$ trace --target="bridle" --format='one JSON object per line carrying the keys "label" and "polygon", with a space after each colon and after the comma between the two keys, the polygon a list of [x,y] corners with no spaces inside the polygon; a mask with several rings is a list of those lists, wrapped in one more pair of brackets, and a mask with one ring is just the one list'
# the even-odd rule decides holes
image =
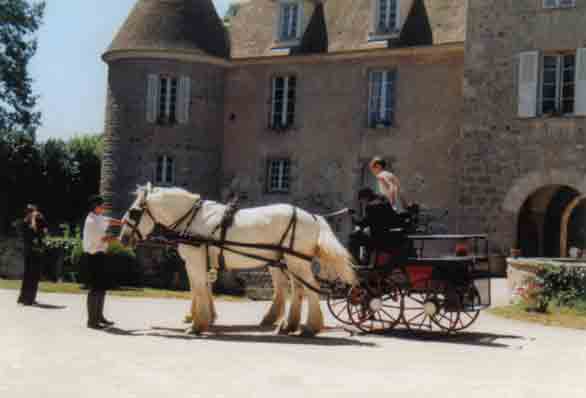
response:
{"label": "bridle", "polygon": [[153,232],[158,225],[165,231],[175,231],[176,228],[186,220],[189,219],[182,233],[182,236],[186,234],[196,216],[203,205],[203,200],[197,199],[193,206],[191,206],[187,212],[172,224],[168,226],[161,223],[155,218],[150,209],[147,201],[148,191],[145,189],[144,197],[140,203],[138,208],[131,209],[129,210],[127,219],[124,224],[128,226],[131,230],[133,238],[138,238],[138,242],[144,242],[149,236],[143,236],[139,229],[140,224],[145,214],[151,219],[154,224]]}
{"label": "bridle", "polygon": [[132,233],[132,238],[138,238],[138,241],[141,242],[145,240],[148,236],[143,236],[139,229],[140,224],[145,213],[149,216],[155,225],[159,224],[154,217],[148,206],[147,199],[148,191],[145,190],[145,195],[138,208],[134,208],[129,210],[127,220],[123,223],[130,228]]}

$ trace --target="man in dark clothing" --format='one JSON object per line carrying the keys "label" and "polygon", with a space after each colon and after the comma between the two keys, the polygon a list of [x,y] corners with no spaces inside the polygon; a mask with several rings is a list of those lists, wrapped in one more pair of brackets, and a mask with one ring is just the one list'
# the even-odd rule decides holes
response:
{"label": "man in dark clothing", "polygon": [[37,290],[41,274],[41,261],[42,239],[47,233],[47,226],[43,216],[35,205],[28,205],[25,211],[25,215],[22,232],[24,243],[24,273],[19,297],[17,301],[18,303],[26,306],[30,306],[36,303]]}
{"label": "man in dark clothing", "polygon": [[[367,262],[367,259],[360,258],[360,247],[364,247],[368,250],[380,248],[384,248],[390,244],[389,239],[392,239],[390,229],[400,227],[400,220],[396,212],[394,211],[389,202],[384,196],[375,193],[369,188],[365,188],[359,191],[358,198],[360,202],[364,205],[364,217],[360,219],[353,219],[354,224],[361,228],[361,229],[350,234],[349,248],[352,254],[362,263]],[[370,229],[369,234],[365,232],[366,227]]]}

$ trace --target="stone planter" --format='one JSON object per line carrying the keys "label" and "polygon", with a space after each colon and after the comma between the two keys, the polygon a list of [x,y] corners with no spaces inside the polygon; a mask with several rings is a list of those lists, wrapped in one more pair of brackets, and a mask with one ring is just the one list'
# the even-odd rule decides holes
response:
{"label": "stone planter", "polygon": [[546,258],[507,258],[507,282],[510,294],[510,302],[513,303],[519,302],[523,297],[528,305],[537,307],[538,303],[533,294],[539,289],[539,285],[536,281],[537,274],[542,270],[545,265],[557,267],[586,267],[586,259],[570,259],[562,258],[558,259]]}

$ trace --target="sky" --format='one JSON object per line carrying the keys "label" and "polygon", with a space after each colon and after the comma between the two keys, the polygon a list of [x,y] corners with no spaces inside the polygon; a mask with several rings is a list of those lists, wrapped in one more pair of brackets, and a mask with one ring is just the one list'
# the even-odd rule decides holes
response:
{"label": "sky", "polygon": [[[105,105],[107,68],[101,57],[128,15],[137,0],[47,0],[44,23],[38,32],[39,47],[29,69],[34,82],[34,92],[40,96],[38,107],[42,114],[42,125],[37,131],[37,138],[42,141],[51,138],[66,139],[78,134],[99,133],[103,132]],[[231,0],[213,0],[219,15],[223,16]]]}

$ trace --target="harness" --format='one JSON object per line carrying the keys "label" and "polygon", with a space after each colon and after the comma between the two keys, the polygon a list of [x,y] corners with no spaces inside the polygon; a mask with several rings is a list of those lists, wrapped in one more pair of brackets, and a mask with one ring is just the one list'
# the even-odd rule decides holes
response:
{"label": "harness", "polygon": [[[235,202],[229,202],[220,222],[213,230],[210,237],[190,234],[188,232],[204,203],[203,199],[198,199],[188,211],[171,225],[167,226],[157,221],[149,208],[145,198],[140,205],[140,209],[130,209],[128,219],[133,223],[125,222],[135,235],[139,237],[140,241],[149,241],[156,244],[175,246],[182,244],[198,247],[205,246],[207,267],[211,269],[211,263],[209,249],[213,247],[219,248],[218,265],[220,270],[225,270],[225,260],[224,251],[263,262],[268,266],[283,270],[309,289],[319,294],[328,294],[329,292],[316,288],[294,273],[289,270],[284,260],[285,255],[290,255],[308,262],[313,262],[313,257],[295,250],[295,241],[298,218],[298,208],[292,205],[292,215],[286,228],[277,244],[236,242],[226,239],[228,231],[233,224],[238,208]],[[151,218],[156,227],[160,227],[163,233],[161,237],[154,238],[143,237],[138,228],[142,218],[145,213]],[[264,250],[279,254],[277,259],[242,251],[246,248]],[[181,232],[177,233],[177,228],[187,220]],[[220,236],[218,240],[214,236],[220,229]],[[285,244],[289,235],[288,245]],[[317,223],[317,217],[313,216]]]}

